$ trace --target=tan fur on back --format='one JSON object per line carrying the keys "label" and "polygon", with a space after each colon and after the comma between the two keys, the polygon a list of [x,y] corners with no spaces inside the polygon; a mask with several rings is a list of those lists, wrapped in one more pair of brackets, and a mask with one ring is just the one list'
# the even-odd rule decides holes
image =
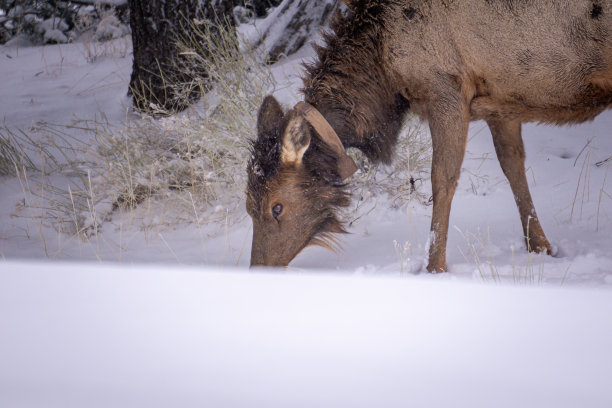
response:
{"label": "tan fur on back", "polygon": [[467,100],[472,102],[471,111],[472,119],[485,119],[498,116],[515,118],[521,121],[541,121],[557,123],[572,123],[591,119],[612,102],[612,38],[609,30],[612,26],[612,1],[564,0],[446,0],[409,0],[392,2],[384,18],[386,23],[385,48],[390,66],[415,102],[411,108],[424,116],[430,116],[425,107],[429,99],[442,96],[434,94],[441,76],[454,77]]}

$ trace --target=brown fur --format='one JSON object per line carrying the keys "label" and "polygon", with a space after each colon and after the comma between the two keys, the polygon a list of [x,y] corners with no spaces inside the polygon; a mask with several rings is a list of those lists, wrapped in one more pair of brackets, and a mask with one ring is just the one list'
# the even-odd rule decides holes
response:
{"label": "brown fur", "polygon": [[[331,249],[335,247],[336,239],[330,234],[346,232],[337,215],[339,209],[349,205],[350,199],[337,172],[336,157],[332,150],[323,143],[309,125],[302,123],[300,127],[305,130],[310,141],[310,145],[299,162],[283,163],[280,158],[284,140],[296,137],[293,131],[298,117],[296,112],[292,111],[285,114],[273,97],[267,97],[263,103],[258,116],[258,137],[253,143],[251,159],[248,166],[247,209],[253,220],[254,231],[250,265],[284,266],[307,245],[320,245]],[[276,219],[271,209],[277,204],[282,204],[283,211]]]}
{"label": "brown fur", "polygon": [[[351,11],[334,23],[334,33],[326,36],[326,45],[317,49],[317,60],[307,67],[303,90],[305,101],[317,108],[335,130],[345,146],[360,148],[372,161],[390,161],[402,120],[409,110],[429,121],[433,144],[432,189],[434,203],[431,228],[432,232],[428,271],[446,270],[445,253],[449,214],[466,145],[468,125],[471,120],[485,120],[490,127],[500,163],[514,193],[529,250],[550,252],[550,246],[537,218],[525,176],[521,123],[533,121],[557,124],[577,123],[592,119],[612,104],[612,0],[354,0],[347,2]],[[283,167],[277,150],[266,147],[279,145],[288,123],[299,119],[293,110],[286,114],[270,108],[272,102],[266,100],[260,110],[260,120],[272,122],[277,142],[273,143],[260,132],[254,147],[254,157],[249,167],[248,207],[254,221],[254,251],[276,251],[285,253],[277,264],[286,264],[306,245],[319,235],[342,230],[336,211],[346,204],[346,193],[333,168],[334,157],[309,126],[304,127],[313,142],[304,155],[303,163]],[[269,199],[291,191],[294,209],[309,200],[304,213],[296,210],[286,213],[296,220],[292,231],[285,231],[283,236],[263,227],[262,214],[269,213]],[[322,202],[334,227],[301,228],[317,216],[310,208]],[[284,182],[275,182],[288,171],[296,177],[287,191]],[[261,242],[272,239],[280,246],[263,249]],[[289,235],[303,236],[297,248],[290,242]],[[256,168],[265,168],[259,181],[252,182]],[[254,256],[266,264],[269,254]]]}

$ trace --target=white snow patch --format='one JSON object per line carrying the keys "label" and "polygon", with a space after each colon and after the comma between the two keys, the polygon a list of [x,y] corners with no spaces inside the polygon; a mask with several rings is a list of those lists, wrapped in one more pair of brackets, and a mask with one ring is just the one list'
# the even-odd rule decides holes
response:
{"label": "white snow patch", "polygon": [[62,31],[68,31],[69,27],[65,20],[60,18],[53,17],[43,21],[36,27],[42,32],[47,32],[57,30]]}
{"label": "white snow patch", "polygon": [[71,406],[94,407],[269,407],[484,407],[608,407],[612,405],[609,370],[612,365],[612,326],[608,324],[612,303],[609,291],[474,285],[445,279],[348,277],[325,273],[302,275],[194,268],[81,264],[4,262],[0,266],[0,406],[46,408]]}
{"label": "white snow patch", "polygon": [[45,43],[57,43],[62,44],[68,42],[68,38],[61,30],[57,29],[49,29],[45,30],[43,38]]}
{"label": "white snow patch", "polygon": [[129,29],[123,24],[119,20],[114,14],[108,14],[101,19],[97,26],[95,34],[95,38],[100,41],[105,41],[111,39],[116,39],[121,37],[129,33]]}

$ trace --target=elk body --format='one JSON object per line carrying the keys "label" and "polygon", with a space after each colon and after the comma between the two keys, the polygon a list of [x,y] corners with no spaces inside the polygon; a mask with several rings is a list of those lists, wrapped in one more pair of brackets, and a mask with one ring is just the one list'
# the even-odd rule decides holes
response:
{"label": "elk body", "polygon": [[403,118],[410,110],[429,122],[433,151],[431,175],[433,202],[428,270],[432,272],[444,271],[450,209],[465,151],[469,121],[485,120],[490,127],[498,159],[515,197],[528,250],[550,253],[551,247],[542,229],[531,198],[525,174],[521,123],[530,121],[558,124],[570,124],[591,120],[612,104],[612,0],[355,0],[348,3],[349,11],[335,20],[332,34],[328,34],[313,63],[305,68],[303,93],[305,102],[285,113],[271,95],[263,101],[258,114],[257,137],[253,144],[253,155],[248,167],[247,208],[254,226],[251,265],[285,266],[307,245],[329,243],[335,233],[345,232],[337,211],[350,203],[344,180],[354,169],[343,149],[333,143],[339,140],[343,146],[360,148],[371,161],[390,162]]}

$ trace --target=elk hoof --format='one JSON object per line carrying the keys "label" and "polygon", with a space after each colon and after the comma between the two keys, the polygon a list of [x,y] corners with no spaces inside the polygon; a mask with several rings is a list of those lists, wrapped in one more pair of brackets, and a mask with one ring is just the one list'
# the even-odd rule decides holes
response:
{"label": "elk hoof", "polygon": [[432,262],[430,261],[427,267],[427,271],[431,273],[440,273],[445,272],[447,271],[446,264],[445,262]]}
{"label": "elk hoof", "polygon": [[526,244],[529,251],[537,253],[543,253],[547,255],[552,255],[553,253],[551,245],[545,237],[535,237],[526,240]]}

